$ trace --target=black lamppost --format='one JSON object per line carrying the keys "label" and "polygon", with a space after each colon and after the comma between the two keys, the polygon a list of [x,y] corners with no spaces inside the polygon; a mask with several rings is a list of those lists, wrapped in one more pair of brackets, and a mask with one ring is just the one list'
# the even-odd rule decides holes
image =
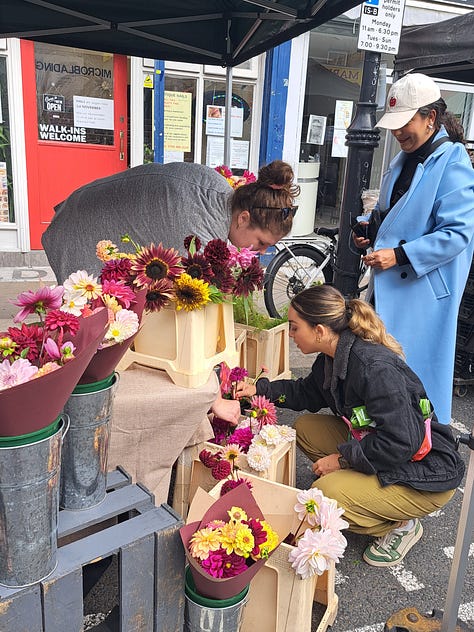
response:
{"label": "black lamppost", "polygon": [[339,235],[335,269],[334,284],[346,298],[356,297],[358,284],[360,257],[352,240],[351,221],[362,212],[361,192],[369,187],[374,149],[378,146],[380,136],[378,130],[374,129],[376,122],[376,97],[381,54],[377,52],[366,51],[364,57],[363,70],[360,93],[360,100],[356,107],[356,115],[347,130],[346,143],[349,147],[339,227]]}

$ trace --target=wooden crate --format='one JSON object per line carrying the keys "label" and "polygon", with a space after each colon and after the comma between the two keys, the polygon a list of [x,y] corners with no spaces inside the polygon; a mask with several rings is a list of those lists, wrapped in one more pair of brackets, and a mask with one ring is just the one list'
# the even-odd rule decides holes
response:
{"label": "wooden crate", "polygon": [[156,508],[152,493],[138,484],[131,484],[131,479],[123,470],[118,469],[107,476],[108,492],[104,502],[89,510],[75,511],[63,510],[59,511],[58,536],[58,561],[56,569],[44,580],[26,588],[13,589],[0,586],[0,631],[5,632],[79,632],[83,629],[83,573],[93,565],[112,556],[118,557],[119,608],[113,613],[116,619],[112,628],[108,627],[107,620],[91,630],[112,630],[116,632],[182,632],[184,613],[184,554],[178,530],[183,523],[173,510],[164,504]]}
{"label": "wooden crate", "polygon": [[255,378],[260,372],[262,366],[268,368],[268,373],[264,376],[271,380],[292,378],[289,366],[289,344],[288,323],[286,322],[268,330],[259,330],[253,327],[238,323],[234,325],[236,340],[245,329],[246,337],[239,350],[239,366],[247,369],[250,378]]}
{"label": "wooden crate", "polygon": [[[173,494],[173,507],[176,512],[185,518],[188,512],[189,506],[197,487],[201,487],[208,492],[216,483],[209,469],[204,466],[199,460],[199,452],[204,449],[214,452],[220,447],[210,442],[204,442],[199,444],[185,448],[177,461],[175,483]],[[250,472],[257,476],[282,483],[294,487],[296,480],[296,443],[294,439],[292,442],[284,442],[275,447],[271,455],[271,465],[267,470],[259,473],[249,467],[244,456],[240,468],[245,472]]]}
{"label": "wooden crate", "polygon": [[[335,622],[338,606],[338,598],[335,592],[335,567],[334,562],[323,575],[304,580],[297,576],[287,559],[292,548],[289,544],[282,543],[255,576],[250,584],[249,599],[244,611],[241,632],[254,632],[257,628],[259,632],[311,632],[313,601],[326,606],[316,632],[323,632]],[[299,521],[293,507],[296,501],[296,495],[300,490],[248,474],[248,477],[252,484],[252,492],[264,515],[276,514],[284,512],[294,516],[293,529],[297,527]],[[214,497],[219,498],[221,482],[208,492]]]}

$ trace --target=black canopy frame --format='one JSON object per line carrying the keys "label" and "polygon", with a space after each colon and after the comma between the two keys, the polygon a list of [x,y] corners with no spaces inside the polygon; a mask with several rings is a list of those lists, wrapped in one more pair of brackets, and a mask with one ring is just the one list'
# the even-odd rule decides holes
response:
{"label": "black canopy frame", "polygon": [[412,70],[441,79],[469,83],[474,83],[474,11],[446,20],[437,23],[403,27],[400,42],[399,50],[394,63],[394,70],[399,76]]}
{"label": "black canopy frame", "polygon": [[292,38],[318,26],[360,4],[362,0],[282,0],[276,2],[266,0],[7,0],[0,2],[0,37],[16,37],[62,45],[147,58],[226,66],[235,66]]}

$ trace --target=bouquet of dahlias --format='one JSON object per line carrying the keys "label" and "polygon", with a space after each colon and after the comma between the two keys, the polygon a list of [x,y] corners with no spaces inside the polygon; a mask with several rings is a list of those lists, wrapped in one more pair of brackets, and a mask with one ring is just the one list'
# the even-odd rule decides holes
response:
{"label": "bouquet of dahlias", "polygon": [[[284,541],[294,546],[289,555],[289,561],[297,574],[306,579],[316,574],[320,575],[329,568],[331,561],[337,563],[342,556],[347,545],[346,538],[342,535],[341,530],[348,528],[349,524],[342,519],[343,509],[338,507],[337,502],[324,496],[318,488],[312,488],[297,493],[297,502],[294,507],[300,521],[298,528],[295,533],[288,536]],[[306,527],[302,535],[298,535],[302,527]]]}
{"label": "bouquet of dahlias", "polygon": [[235,189],[239,187],[256,181],[256,177],[251,171],[245,170],[242,176],[234,175],[231,169],[225,165],[221,165],[216,167],[215,166],[215,171],[224,177],[232,188]]}
{"label": "bouquet of dahlias", "polygon": [[[227,599],[240,593],[277,548],[281,538],[270,525],[271,517],[265,518],[248,487],[241,485],[215,501],[201,490],[196,494],[191,505],[188,519],[193,520],[180,529],[180,533],[197,591],[203,596],[215,599]],[[191,517],[202,514],[202,519],[195,520]]]}
{"label": "bouquet of dahlias", "polygon": [[[0,436],[14,436],[35,432],[53,423],[58,416],[104,336],[107,329],[107,310],[102,307],[79,316],[65,310],[64,296],[65,292],[63,286],[43,287],[35,291],[31,290],[21,293],[13,303],[21,309],[14,319],[14,323],[21,323],[20,327],[12,326],[0,334]],[[34,322],[24,323],[30,317],[34,318]]]}
{"label": "bouquet of dahlias", "polygon": [[134,287],[126,277],[122,278],[118,275],[114,275],[107,267],[108,256],[107,251],[116,247],[110,242],[106,241],[98,243],[97,250],[98,257],[105,263],[99,279],[83,270],[71,274],[64,283],[64,300],[63,311],[76,315],[83,315],[89,313],[98,307],[106,307],[108,316],[108,329],[95,354],[80,379],[80,383],[88,383],[100,381],[110,376],[121,359],[133,341],[138,330],[145,302],[145,291]]}

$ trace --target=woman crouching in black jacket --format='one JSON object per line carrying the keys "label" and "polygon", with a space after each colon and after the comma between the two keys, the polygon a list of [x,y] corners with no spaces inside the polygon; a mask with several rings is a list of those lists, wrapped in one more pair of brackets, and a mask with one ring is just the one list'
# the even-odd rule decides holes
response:
{"label": "woman crouching in black jacket", "polygon": [[[282,394],[286,397],[278,406],[299,411],[311,411],[296,419],[297,444],[313,462],[313,470],[318,479],[312,484],[344,508],[349,530],[377,537],[364,551],[363,559],[372,566],[390,566],[399,563],[410,549],[421,537],[423,531],[420,518],[444,506],[452,497],[464,474],[464,464],[457,452],[450,428],[437,422],[421,381],[403,360],[401,347],[386,331],[384,325],[371,306],[358,299],[347,301],[333,286],[321,285],[304,290],[292,300],[289,312],[290,335],[303,354],[319,353],[308,376],[297,380],[275,380],[261,379],[254,385],[240,383],[237,397],[248,397],[256,393],[277,401]],[[328,407],[333,414],[313,414]]]}

